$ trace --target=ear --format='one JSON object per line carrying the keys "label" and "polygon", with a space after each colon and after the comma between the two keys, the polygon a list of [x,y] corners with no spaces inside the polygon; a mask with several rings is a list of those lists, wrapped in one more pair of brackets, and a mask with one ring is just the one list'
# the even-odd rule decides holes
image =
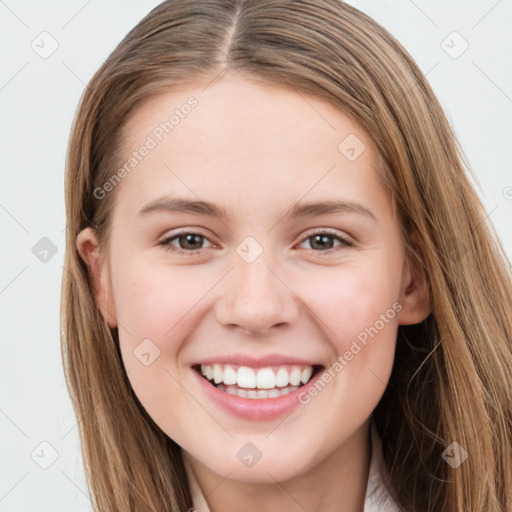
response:
{"label": "ear", "polygon": [[117,317],[110,284],[110,280],[108,272],[108,265],[101,260],[98,240],[95,231],[91,228],[86,228],[79,233],[76,239],[76,247],[82,259],[87,265],[90,280],[94,294],[96,303],[109,327],[113,328],[117,327]]}
{"label": "ear", "polygon": [[[401,293],[399,302],[403,306],[397,317],[400,325],[410,325],[420,323],[428,317],[432,310],[429,297],[427,277],[423,265],[415,259],[414,260],[412,255],[408,255],[404,268],[402,279]],[[419,237],[416,232],[412,232],[411,239],[414,246],[419,247]]]}

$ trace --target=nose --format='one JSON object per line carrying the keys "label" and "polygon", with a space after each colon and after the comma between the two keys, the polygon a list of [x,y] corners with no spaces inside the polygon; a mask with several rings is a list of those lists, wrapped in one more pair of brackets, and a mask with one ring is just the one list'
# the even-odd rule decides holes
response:
{"label": "nose", "polygon": [[232,329],[236,327],[251,333],[263,333],[274,327],[283,328],[294,323],[299,316],[298,298],[293,291],[293,283],[289,283],[284,275],[275,264],[268,266],[268,262],[263,253],[255,262],[248,263],[241,259],[236,261],[233,269],[224,280],[221,298],[217,305],[217,320],[224,326]]}

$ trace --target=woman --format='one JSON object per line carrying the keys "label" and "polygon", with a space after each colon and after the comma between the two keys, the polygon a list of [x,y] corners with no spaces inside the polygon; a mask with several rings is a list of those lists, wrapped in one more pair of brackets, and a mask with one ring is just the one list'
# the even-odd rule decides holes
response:
{"label": "woman", "polygon": [[465,158],[428,83],[405,50],[389,33],[357,9],[333,0],[313,2],[256,1],[167,1],[158,6],[126,36],[89,83],[77,112],[69,146],[66,181],[67,245],[62,304],[64,365],[79,424],[88,480],[97,510],[305,510],[503,511],[512,508],[511,439],[512,333],[509,309],[512,293],[509,265],[482,206],[464,171]]}

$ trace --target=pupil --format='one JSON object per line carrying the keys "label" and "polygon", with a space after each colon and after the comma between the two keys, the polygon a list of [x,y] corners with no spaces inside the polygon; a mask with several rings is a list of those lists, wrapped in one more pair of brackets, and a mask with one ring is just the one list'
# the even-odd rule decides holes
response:
{"label": "pupil", "polygon": [[326,242],[326,240],[328,240],[331,238],[330,235],[316,235],[313,237],[315,241],[314,243],[316,244],[318,239],[322,240],[321,241],[319,246],[325,248],[327,245],[327,248],[331,248],[332,246],[332,238],[331,240]]}
{"label": "pupil", "polygon": [[[184,238],[185,238],[186,242],[185,244],[186,246],[191,244],[192,246],[194,245],[193,240],[195,238],[201,238],[201,236],[199,235],[192,234],[188,234],[181,237]],[[185,247],[194,249],[197,247]],[[200,245],[200,241],[196,243],[199,243]],[[189,241],[192,240],[192,242]]]}

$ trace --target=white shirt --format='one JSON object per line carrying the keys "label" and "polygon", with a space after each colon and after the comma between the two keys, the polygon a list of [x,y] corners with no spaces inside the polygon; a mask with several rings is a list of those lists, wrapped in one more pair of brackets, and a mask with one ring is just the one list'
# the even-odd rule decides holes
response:
{"label": "white shirt", "polygon": [[[382,447],[381,440],[374,422],[372,420],[371,427],[371,458],[367,488],[364,506],[364,512],[400,512],[398,507],[384,488],[379,489],[382,474],[386,471],[382,453]],[[185,467],[188,478],[193,501],[193,507],[195,510],[189,512],[211,512],[207,504],[191,469],[186,460],[184,458]]]}

